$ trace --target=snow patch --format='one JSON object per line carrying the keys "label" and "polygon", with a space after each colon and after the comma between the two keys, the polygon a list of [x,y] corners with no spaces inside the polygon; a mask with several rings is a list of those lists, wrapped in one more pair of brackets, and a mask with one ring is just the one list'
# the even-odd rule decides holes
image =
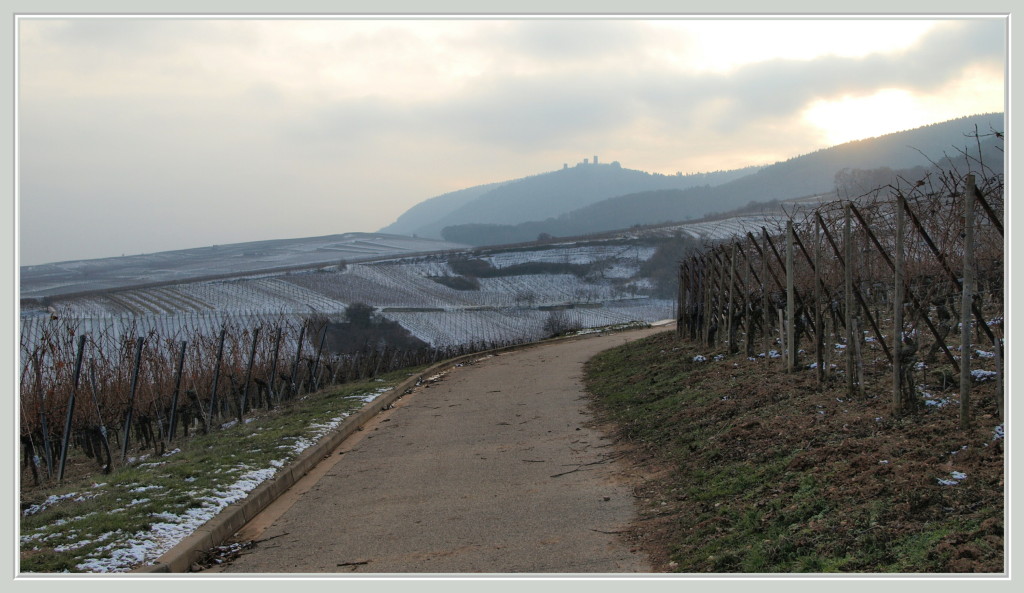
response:
{"label": "snow patch", "polygon": [[967,474],[957,471],[952,471],[950,474],[950,478],[946,479],[937,479],[938,484],[945,486],[953,486],[959,484],[963,480],[967,478]]}
{"label": "snow patch", "polygon": [[975,381],[982,382],[990,380],[995,378],[999,374],[993,371],[988,371],[979,369],[971,370],[971,374]]}

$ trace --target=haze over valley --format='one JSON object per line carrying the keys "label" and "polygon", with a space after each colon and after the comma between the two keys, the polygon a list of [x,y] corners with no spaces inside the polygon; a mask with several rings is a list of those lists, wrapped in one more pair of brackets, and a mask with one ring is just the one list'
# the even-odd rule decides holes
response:
{"label": "haze over valley", "polygon": [[[587,17],[545,18],[249,18],[78,17],[18,18],[18,223],[14,229],[22,266],[376,230],[442,239],[441,230],[465,224],[514,225],[543,222],[629,193],[683,191],[748,182],[729,177],[852,141],[978,114],[1005,112],[1006,25],[1002,18],[716,18],[712,19]],[[838,168],[903,167],[898,161],[860,165],[853,161],[786,173],[808,183],[775,195],[711,195],[709,200],[733,203],[663,213],[660,220],[727,210],[748,202],[830,191]],[[910,144],[933,156],[930,143]]]}

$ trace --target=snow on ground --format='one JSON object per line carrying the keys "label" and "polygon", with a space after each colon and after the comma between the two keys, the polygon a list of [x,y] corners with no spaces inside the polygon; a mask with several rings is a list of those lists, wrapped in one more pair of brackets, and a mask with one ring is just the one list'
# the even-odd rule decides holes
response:
{"label": "snow on ground", "polygon": [[971,370],[971,374],[975,381],[981,382],[991,380],[997,376],[997,372],[978,369]]}
{"label": "snow on ground", "polygon": [[[61,546],[66,550],[73,550],[97,541],[109,542],[92,553],[88,559],[75,566],[81,571],[99,573],[127,572],[138,566],[152,563],[229,505],[243,499],[258,486],[273,477],[279,469],[339,426],[349,414],[344,414],[325,423],[310,425],[305,436],[296,439],[294,443],[285,447],[283,457],[270,461],[270,467],[262,468],[239,467],[243,471],[234,482],[219,490],[196,490],[188,494],[200,504],[180,514],[157,512],[152,515],[154,520],[149,530],[128,534],[119,530],[102,534],[93,540],[82,540]],[[82,500],[100,495],[97,493],[73,493],[48,497],[41,505],[35,505],[22,512],[26,516],[40,512],[49,506],[64,500]],[[391,388],[383,387],[358,396],[361,401],[369,403]],[[138,493],[159,489],[157,485],[139,485],[129,492]],[[22,543],[39,539],[41,534],[22,535]],[[140,504],[150,499],[139,498],[128,504]],[[84,517],[67,518],[67,522],[75,521]],[[106,484],[96,484],[94,488],[101,488]]]}
{"label": "snow on ground", "polygon": [[957,471],[951,471],[950,474],[950,478],[946,479],[937,479],[938,484],[948,486],[953,486],[959,484],[959,482],[967,478],[967,476],[965,473]]}

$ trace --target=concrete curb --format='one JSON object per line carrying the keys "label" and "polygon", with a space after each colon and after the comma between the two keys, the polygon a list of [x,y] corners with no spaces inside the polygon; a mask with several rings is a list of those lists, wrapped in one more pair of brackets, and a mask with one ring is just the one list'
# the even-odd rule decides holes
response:
{"label": "concrete curb", "polygon": [[[383,410],[388,408],[401,397],[408,394],[426,379],[446,369],[467,361],[505,352],[524,349],[557,341],[585,338],[598,333],[568,336],[539,342],[516,345],[464,355],[437,363],[381,395],[344,420],[340,426],[304,452],[271,478],[254,489],[241,501],[231,504],[157,559],[154,564],[141,566],[131,570],[133,574],[190,572],[192,564],[201,559],[205,552],[223,543],[285,492],[350,436]],[[649,325],[655,327],[662,326],[664,321]]]}

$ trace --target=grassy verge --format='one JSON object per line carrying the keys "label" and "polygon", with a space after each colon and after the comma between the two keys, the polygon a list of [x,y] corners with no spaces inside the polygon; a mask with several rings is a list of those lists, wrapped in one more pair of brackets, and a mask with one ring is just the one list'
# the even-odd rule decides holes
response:
{"label": "grassy verge", "polygon": [[109,475],[98,474],[56,487],[22,490],[20,570],[24,572],[121,572],[152,561],[228,505],[239,500],[373,397],[397,384],[419,369],[404,369],[374,381],[337,386],[293,400],[276,409],[210,433],[185,440],[175,449],[159,457],[141,458]]}
{"label": "grassy verge", "polygon": [[769,573],[879,572],[888,573],[1002,572],[1004,568],[1004,472],[1002,424],[995,414],[993,385],[980,383],[972,394],[976,422],[971,430],[958,430],[957,386],[942,394],[936,387],[919,386],[923,396],[944,405],[921,405],[917,413],[900,418],[889,417],[889,375],[880,371],[871,377],[866,393],[849,396],[840,377],[819,387],[812,370],[784,373],[778,359],[726,355],[676,339],[671,331],[603,353],[588,363],[586,380],[600,418],[614,423],[649,479],[635,490],[642,510],[632,534],[649,551],[659,568],[680,572]]}

